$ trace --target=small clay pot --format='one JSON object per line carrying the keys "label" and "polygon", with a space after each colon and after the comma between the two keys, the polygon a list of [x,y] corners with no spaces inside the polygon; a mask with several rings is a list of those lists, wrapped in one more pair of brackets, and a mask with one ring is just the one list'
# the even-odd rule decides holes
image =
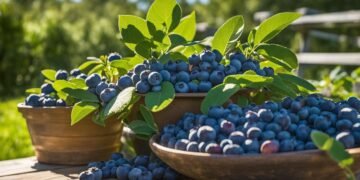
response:
{"label": "small clay pot", "polygon": [[111,153],[119,150],[121,145],[120,140],[122,134],[123,124],[121,121],[113,118],[107,119],[105,128],[92,122],[92,116],[90,115],[71,127],[71,113],[72,107],[35,107],[27,106],[23,104],[19,104],[18,109],[26,120],[36,155],[38,161],[43,163],[69,165],[82,165],[94,161],[100,161],[109,159]]}
{"label": "small clay pot", "polygon": [[[196,179],[202,179],[206,180],[213,179],[290,179],[298,180],[307,179],[325,180],[334,179],[346,179],[342,169],[332,160],[329,157],[326,153],[319,150],[310,150],[294,152],[265,155],[260,154],[252,155],[219,155],[204,153],[182,151],[169,148],[163,146],[158,143],[159,136],[155,134],[149,142],[152,150],[159,158],[175,170],[186,176]],[[347,151],[354,157],[355,161],[352,168],[356,173],[360,168],[360,148],[354,148]]]}

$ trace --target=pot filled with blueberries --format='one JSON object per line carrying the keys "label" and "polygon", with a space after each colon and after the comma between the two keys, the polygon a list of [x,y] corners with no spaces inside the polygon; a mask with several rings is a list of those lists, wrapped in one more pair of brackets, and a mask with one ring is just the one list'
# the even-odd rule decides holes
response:
{"label": "pot filled with blueberries", "polygon": [[[150,145],[153,151],[157,156],[171,167],[182,174],[197,179],[237,179],[241,177],[248,179],[276,179],[280,177],[296,179],[306,179],[310,178],[323,179],[344,179],[345,176],[338,165],[324,153],[319,151],[312,138],[312,132],[321,132],[339,142],[339,146],[345,148],[354,159],[352,170],[358,170],[360,166],[359,160],[360,156],[360,100],[352,97],[345,101],[335,102],[314,94],[306,96],[299,96],[293,99],[288,97],[279,102],[268,101],[259,105],[251,104],[242,108],[235,104],[229,104],[225,107],[219,106],[212,106],[206,114],[185,113],[176,123],[165,126],[159,135],[155,135],[150,141]],[[328,148],[333,147],[332,143],[327,144]]]}
{"label": "pot filled with blueberries", "polygon": [[[96,112],[86,111],[86,109],[91,110],[96,110],[93,108],[107,103],[112,97],[116,96],[116,84],[110,83],[106,79],[97,74],[86,75],[78,69],[74,69],[69,73],[64,70],[57,71],[51,70],[42,71],[46,78],[45,83],[39,88],[30,89],[31,94],[25,99],[25,103],[19,103],[18,109],[26,120],[28,129],[30,133],[36,156],[39,162],[54,164],[77,165],[85,164],[91,161],[98,161],[108,159],[112,152],[119,151],[121,143],[120,139],[123,127],[123,123],[114,117],[108,118],[105,126],[100,126],[93,122],[93,117]],[[94,106],[89,106],[89,104],[82,102],[65,94],[60,89],[68,86],[78,86],[91,93],[89,89],[96,89],[93,93],[93,100],[98,99],[98,103],[92,102]],[[101,89],[96,88],[98,84],[107,85]],[[75,109],[79,110],[72,112]]]}

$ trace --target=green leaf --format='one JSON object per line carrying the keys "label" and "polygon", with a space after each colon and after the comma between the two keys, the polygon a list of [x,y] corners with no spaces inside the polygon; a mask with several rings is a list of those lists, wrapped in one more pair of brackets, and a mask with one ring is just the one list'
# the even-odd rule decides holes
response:
{"label": "green leaf", "polygon": [[183,37],[181,35],[175,34],[170,34],[169,37],[171,41],[171,46],[172,48],[177,46],[182,45],[187,43],[187,40]]}
{"label": "green leaf", "polygon": [[236,44],[240,37],[243,31],[244,27],[244,21],[242,16],[238,15],[231,18],[224,23],[216,32],[212,41],[212,47],[213,49],[217,49],[220,53],[224,54]]}
{"label": "green leaf", "polygon": [[55,75],[56,75],[56,71],[51,69],[44,69],[46,70],[42,70],[41,72],[45,78],[50,79],[48,80],[55,81],[56,80]]}
{"label": "green leaf", "polygon": [[314,144],[320,149],[325,151],[330,149],[333,143],[333,139],[331,138],[326,134],[320,131],[317,131],[315,130],[311,132],[311,138]]}
{"label": "green leaf", "polygon": [[130,49],[134,51],[135,49],[136,44],[137,44],[141,42],[146,38],[150,39],[152,37],[151,36],[148,29],[146,20],[143,19],[139,17],[131,15],[120,15],[118,24],[121,36],[123,37],[121,37],[125,42],[126,46]]}
{"label": "green leaf", "polygon": [[329,149],[328,153],[330,157],[334,160],[339,163],[340,167],[344,168],[345,167],[351,166],[354,162],[354,160],[352,156],[346,151],[342,143],[339,142],[334,140],[332,147]]}
{"label": "green leaf", "polygon": [[41,88],[29,88],[31,89],[27,89],[26,92],[27,93],[32,94],[30,93],[36,94],[40,94],[41,92]]}
{"label": "green leaf", "polygon": [[282,66],[286,69],[289,70],[294,69],[298,67],[298,61],[296,55],[289,49],[283,46],[275,44],[261,44],[263,45],[259,45],[259,46],[256,50],[259,54],[263,56],[270,61]]}
{"label": "green leaf", "polygon": [[278,74],[281,78],[294,84],[302,87],[310,91],[315,91],[316,89],[316,87],[306,80],[291,74],[279,73]]}
{"label": "green leaf", "polygon": [[196,33],[196,15],[194,10],[191,14],[181,19],[180,23],[172,32],[172,34],[176,34],[181,36],[182,37],[187,41],[192,41]]}
{"label": "green leaf", "polygon": [[146,19],[146,20],[151,21],[155,25],[157,29],[163,29],[165,28],[167,32],[170,32],[173,28],[177,26],[180,21],[181,16],[181,9],[179,5],[177,4],[176,0],[155,0],[150,7],[147,14]]}
{"label": "green leaf", "polygon": [[88,102],[99,102],[99,100],[96,95],[86,90],[80,89],[76,89],[66,88],[62,90],[64,92],[75,98],[81,100],[79,101]]}
{"label": "green leaf", "polygon": [[135,88],[133,87],[128,87],[120,92],[120,93],[107,104],[104,109],[103,114],[102,116],[108,118],[106,117],[110,117],[112,115],[120,113],[127,108],[130,104],[133,98],[136,94],[135,93]]}
{"label": "green leaf", "polygon": [[241,107],[246,107],[249,103],[249,101],[247,97],[243,96],[239,96],[237,100],[237,104]]}
{"label": "green leaf", "polygon": [[250,45],[252,45],[253,44],[256,32],[256,29],[252,29],[249,34],[248,37],[248,39],[247,40]]}
{"label": "green leaf", "polygon": [[260,24],[256,32],[254,41],[254,45],[256,45],[262,42],[266,42],[273,38],[295,20],[299,18],[301,14],[293,12],[285,12],[283,13],[279,13],[267,19]]}
{"label": "green leaf", "polygon": [[236,84],[232,84],[230,83],[228,84],[220,84],[212,88],[207,94],[201,105],[201,112],[205,114],[207,114],[210,107],[213,106],[218,105],[222,105],[229,100],[231,96],[232,96],[240,90],[240,86]]}
{"label": "green leaf", "polygon": [[151,92],[146,94],[145,97],[145,105],[153,112],[158,112],[162,110],[168,106],[173,100],[175,97],[175,90],[173,86],[170,82],[166,81],[162,83],[162,87],[160,92]]}
{"label": "green leaf", "polygon": [[83,63],[79,66],[79,70],[83,71],[89,68],[94,65],[101,64],[101,62],[99,61],[87,61]]}
{"label": "green leaf", "polygon": [[271,77],[266,77],[255,74],[251,74],[247,72],[248,73],[242,74],[231,75],[227,76],[224,80],[224,83],[228,83],[237,84],[241,87],[244,88],[260,88],[265,86],[273,81],[273,78]]}
{"label": "green leaf", "polygon": [[284,96],[289,96],[293,98],[295,98],[297,94],[296,93],[293,89],[289,87],[289,85],[284,82],[279,76],[273,76],[273,82],[271,84],[267,85],[268,88],[275,93],[279,93],[283,95]]}
{"label": "green leaf", "polygon": [[76,78],[72,78],[74,79],[70,79],[69,82],[73,83],[77,88],[82,89],[86,89],[88,88],[86,84],[84,79],[78,78],[80,79]]}
{"label": "green leaf", "polygon": [[99,64],[97,65],[91,69],[88,73],[89,75],[92,74],[97,73],[101,74],[102,70],[104,70],[106,68],[103,64]]}
{"label": "green leaf", "polygon": [[148,137],[149,137],[157,132],[155,131],[150,127],[149,126],[145,121],[137,120],[133,120],[135,121],[131,121],[128,125],[129,128],[137,135],[142,135]]}
{"label": "green leaf", "polygon": [[58,92],[59,92],[66,88],[77,89],[77,86],[75,84],[65,80],[56,80],[53,84],[53,88]]}
{"label": "green leaf", "polygon": [[151,51],[152,53],[151,48],[152,46],[150,42],[146,41],[144,41],[136,45],[135,50],[136,53],[141,56],[145,58],[151,58]]}
{"label": "green leaf", "polygon": [[90,102],[77,102],[73,107],[71,114],[71,125],[73,125],[77,123],[81,120],[83,119],[90,114],[99,108],[99,104]]}
{"label": "green leaf", "polygon": [[150,127],[155,131],[157,131],[157,129],[158,129],[153,117],[153,116],[150,110],[145,106],[141,104],[140,107],[140,112],[142,116],[143,116],[145,121],[148,125]]}

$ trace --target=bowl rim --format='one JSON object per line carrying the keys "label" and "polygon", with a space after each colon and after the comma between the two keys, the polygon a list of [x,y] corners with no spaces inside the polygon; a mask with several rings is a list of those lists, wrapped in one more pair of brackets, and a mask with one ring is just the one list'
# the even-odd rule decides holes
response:
{"label": "bowl rim", "polygon": [[44,106],[36,107],[27,105],[26,106],[24,102],[20,102],[22,103],[18,103],[17,106],[20,109],[70,109],[74,106]]}
{"label": "bowl rim", "polygon": [[[157,141],[160,136],[159,134],[155,134],[150,138],[149,143],[150,148],[154,151],[157,149],[158,150],[169,152],[181,155],[192,156],[201,157],[222,158],[227,158],[231,159],[236,158],[240,159],[243,158],[243,159],[248,158],[272,158],[285,157],[297,155],[317,155],[325,153],[326,152],[317,149],[311,150],[295,151],[289,152],[285,152],[270,154],[251,154],[235,155],[213,154],[198,152],[194,152],[184,151],[166,147],[161,145],[162,144],[157,143]],[[345,150],[351,154],[360,154],[360,147],[355,148],[347,149]]]}

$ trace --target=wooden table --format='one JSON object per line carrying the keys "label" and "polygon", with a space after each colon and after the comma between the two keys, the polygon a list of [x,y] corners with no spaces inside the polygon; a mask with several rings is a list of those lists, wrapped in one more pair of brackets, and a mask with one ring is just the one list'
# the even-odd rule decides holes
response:
{"label": "wooden table", "polygon": [[57,165],[53,165],[38,163],[35,157],[31,157],[27,158],[17,159],[14,160],[0,161],[0,180],[17,180],[23,179],[30,180],[34,179],[38,180],[49,179],[77,179],[80,172],[86,169],[86,166],[71,166]]}

